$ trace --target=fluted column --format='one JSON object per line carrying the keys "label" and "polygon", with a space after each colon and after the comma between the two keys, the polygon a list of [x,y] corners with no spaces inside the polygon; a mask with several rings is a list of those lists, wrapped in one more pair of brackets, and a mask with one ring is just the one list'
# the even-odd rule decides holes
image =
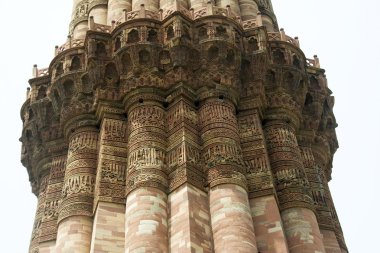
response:
{"label": "fluted column", "polygon": [[235,16],[240,16],[240,9],[238,0],[216,0],[215,2],[217,7],[227,8],[225,7],[230,6],[231,10]]}
{"label": "fluted column", "polygon": [[194,9],[194,11],[196,11],[203,8],[207,6],[207,2],[209,1],[206,0],[189,0],[190,6],[190,8]]}
{"label": "fluted column", "polygon": [[109,26],[112,22],[113,21],[117,21],[124,20],[124,15],[123,10],[125,10],[129,13],[132,9],[132,0],[109,0],[108,2],[108,6],[107,23]]}
{"label": "fluted column", "polygon": [[45,203],[46,195],[46,189],[48,181],[49,176],[50,175],[45,173],[38,181],[39,186],[38,189],[38,197],[37,208],[34,222],[31,240],[29,250],[30,253],[38,252],[40,245],[39,245],[41,234],[41,224],[44,214]]}
{"label": "fluted column", "polygon": [[323,231],[326,236],[325,241],[329,246],[333,246],[333,249],[338,252],[340,252],[336,249],[335,238],[339,244],[340,250],[343,253],[347,253],[347,247],[344,238],[343,232],[336,212],[335,206],[332,199],[331,193],[329,191],[329,196],[330,202],[329,207],[330,205],[334,225],[335,235],[335,236],[329,231]]}
{"label": "fluted column", "polygon": [[122,115],[123,110],[111,107],[103,108],[103,106],[100,110],[116,112],[121,111],[117,114],[110,114],[102,113],[99,140],[99,149],[97,175],[95,189],[94,221],[91,244],[91,252],[116,253],[124,253],[125,227],[125,186],[127,162],[127,124],[126,120]]}
{"label": "fluted column", "polygon": [[310,187],[313,199],[317,214],[317,218],[321,233],[323,236],[323,240],[326,253],[341,253],[340,248],[337,240],[334,233],[334,227],[331,215],[328,205],[329,196],[328,198],[327,195],[328,191],[325,187],[324,180],[324,173],[321,167],[317,165],[313,153],[311,146],[312,138],[300,137],[300,149],[303,161],[305,168],[306,175],[310,184]]}
{"label": "fluted column", "polygon": [[313,203],[311,198],[307,179],[305,174],[299,149],[295,133],[295,129],[291,124],[282,119],[280,120],[268,120],[264,126],[267,143],[268,151],[274,176],[277,184],[277,191],[281,210],[281,214],[290,253],[306,253],[325,252],[317,220],[314,212]]}
{"label": "fluted column", "polygon": [[[260,113],[258,109],[241,110],[239,110],[238,119],[243,159],[245,163],[249,194],[249,199],[257,244],[258,251],[269,253],[287,253],[288,249],[286,239],[279,209],[276,197],[272,174],[268,154],[265,143],[265,139],[261,122]],[[242,100],[240,106],[244,108]],[[248,100],[245,101],[248,105]]]}
{"label": "fluted column", "polygon": [[139,10],[141,9],[141,5],[144,4],[144,8],[149,11],[151,11],[158,12],[160,8],[159,1],[160,0],[132,0],[132,10],[135,11]]}
{"label": "fluted column", "polygon": [[84,39],[87,31],[88,29],[89,5],[88,0],[74,0],[71,20],[70,27],[70,33],[73,39]]}
{"label": "fluted column", "polygon": [[319,178],[322,182],[321,183],[325,193],[321,197],[317,196],[316,197],[322,200],[327,209],[329,214],[328,219],[322,220],[324,224],[321,228],[321,232],[323,235],[323,239],[326,249],[326,253],[336,253],[345,252],[346,247],[341,229],[334,205],[328,184],[328,176],[329,178],[327,166],[329,166],[330,149],[327,141],[322,138],[317,137],[317,142],[312,144],[312,152],[315,164],[319,171]]}
{"label": "fluted column", "polygon": [[100,24],[106,25],[107,23],[107,16],[108,10],[107,0],[99,0],[95,1],[91,1],[89,4],[89,16],[94,18],[94,22]]}
{"label": "fluted column", "polygon": [[216,253],[223,252],[244,252],[248,253],[257,252],[253,223],[249,205],[246,187],[246,181],[243,170],[243,166],[237,122],[234,105],[221,97],[219,99],[215,98],[208,99],[202,102],[200,109],[200,120],[202,143],[202,153],[204,161],[204,165],[208,175],[211,220],[214,242],[214,249]]}
{"label": "fluted column", "polygon": [[256,18],[258,11],[259,11],[257,3],[256,4],[255,0],[239,0],[239,4],[240,8],[241,18],[243,21],[252,19]]}
{"label": "fluted column", "polygon": [[57,241],[56,246],[56,253],[89,252],[90,246],[93,222],[92,219],[93,212],[94,190],[95,179],[97,163],[97,150],[98,132],[97,128],[89,126],[83,126],[76,129],[69,137],[69,145],[64,184],[62,194],[62,201],[59,208]]}
{"label": "fluted column", "polygon": [[262,15],[262,22],[263,24],[269,32],[278,31],[278,28],[275,14],[274,13],[272,5],[271,0],[259,0],[261,1],[256,1],[258,5],[260,11]]}
{"label": "fluted column", "polygon": [[327,229],[321,229],[321,232],[323,236],[323,241],[326,251],[326,253],[341,253],[345,251],[342,251],[339,245],[335,232],[331,230]]}
{"label": "fluted column", "polygon": [[44,209],[44,213],[43,218],[41,223],[40,244],[40,252],[54,252],[57,234],[58,207],[61,200],[61,195],[63,184],[66,165],[67,155],[57,155],[52,158],[51,165],[48,182],[46,190],[46,197]]}
{"label": "fluted column", "polygon": [[209,203],[207,191],[204,188],[204,174],[199,166],[200,160],[200,152],[197,110],[192,102],[184,97],[179,99],[177,94],[176,101],[170,103],[167,114],[168,144],[168,151],[167,158],[169,177],[170,193],[168,197],[169,217],[169,242],[170,252],[180,252],[184,253],[197,252],[212,253],[212,238],[209,209]]}
{"label": "fluted column", "polygon": [[167,196],[166,192],[167,186],[167,176],[165,172],[166,139],[165,122],[165,112],[161,102],[148,96],[148,100],[140,99],[127,106],[129,135],[128,152],[127,195],[125,218],[125,231],[126,235],[125,244],[125,252],[168,252]]}
{"label": "fluted column", "polygon": [[189,9],[189,1],[187,0],[160,0],[160,9],[163,9],[164,11],[170,9],[176,9],[177,7],[181,9]]}

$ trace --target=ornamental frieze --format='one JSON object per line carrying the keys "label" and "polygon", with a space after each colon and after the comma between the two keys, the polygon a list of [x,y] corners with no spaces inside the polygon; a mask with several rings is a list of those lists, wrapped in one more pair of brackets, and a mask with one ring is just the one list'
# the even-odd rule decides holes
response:
{"label": "ornamental frieze", "polygon": [[199,148],[195,147],[190,144],[186,142],[183,142],[175,148],[168,152],[166,159],[169,170],[178,166],[180,166],[186,163],[194,166],[198,166],[200,161],[200,153]]}
{"label": "ornamental frieze", "polygon": [[69,150],[68,148],[69,154],[67,155],[71,156],[72,154],[80,152],[80,153],[84,153],[90,151],[96,150],[97,148],[97,134],[95,133],[86,133],[82,134],[79,134],[74,136],[70,141]]}
{"label": "ornamental frieze", "polygon": [[128,170],[137,169],[144,167],[161,167],[164,165],[165,161],[165,151],[154,148],[150,148],[146,147],[148,148],[142,148],[134,151],[129,154],[128,161]]}
{"label": "ornamental frieze", "polygon": [[101,164],[101,180],[106,182],[115,183],[125,183],[126,171],[127,168],[126,163],[118,163],[112,160],[108,160],[110,161],[104,159]]}
{"label": "ornamental frieze", "polygon": [[134,131],[136,129],[149,125],[164,129],[165,127],[163,120],[164,116],[163,110],[160,108],[152,106],[142,106],[134,109],[129,115],[129,122],[130,132]]}
{"label": "ornamental frieze", "polygon": [[88,175],[80,175],[76,176],[71,176],[65,183],[63,187],[62,193],[62,197],[64,198],[69,197],[72,195],[79,194],[83,193],[92,194],[94,190],[95,178],[94,176]]}

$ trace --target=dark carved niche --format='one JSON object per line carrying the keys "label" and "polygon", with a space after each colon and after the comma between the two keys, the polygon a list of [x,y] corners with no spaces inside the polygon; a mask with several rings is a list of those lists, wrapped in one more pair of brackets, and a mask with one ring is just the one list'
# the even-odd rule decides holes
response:
{"label": "dark carved niche", "polygon": [[199,51],[195,49],[191,49],[189,52],[189,66],[193,69],[194,69],[198,68],[200,63],[199,61],[200,55]]}
{"label": "dark carved niche", "polygon": [[235,43],[238,47],[240,45],[241,41],[241,36],[238,30],[234,29],[234,37]]}
{"label": "dark carved niche", "polygon": [[226,61],[227,59],[227,64],[232,65],[234,64],[235,60],[235,54],[233,50],[229,49],[227,52]]}
{"label": "dark carved niche", "polygon": [[181,37],[187,40],[191,40],[191,38],[189,30],[187,26],[183,26],[182,29],[182,35]]}
{"label": "dark carved niche", "polygon": [[122,71],[125,75],[126,74],[132,69],[132,63],[131,58],[129,54],[130,53],[126,53],[121,57],[122,67]]}
{"label": "dark carved niche", "polygon": [[82,89],[82,91],[85,93],[90,93],[92,92],[92,88],[89,80],[88,74],[86,74],[81,77]]}
{"label": "dark carved niche", "polygon": [[116,37],[114,43],[114,52],[115,52],[121,48],[121,39],[120,35]]}
{"label": "dark carved niche", "polygon": [[38,100],[42,99],[46,97],[46,88],[43,86],[41,86],[38,90],[37,96],[37,100]]}
{"label": "dark carved niche", "polygon": [[79,70],[81,67],[81,62],[79,57],[78,56],[74,56],[71,61],[70,70],[71,71]]}
{"label": "dark carved niche", "polygon": [[316,90],[320,90],[321,88],[319,84],[319,81],[313,76],[312,76],[309,78],[310,84],[311,89]]}
{"label": "dark carved niche", "polygon": [[219,48],[215,46],[211,46],[208,50],[208,56],[209,60],[214,60],[218,58],[219,52]]}
{"label": "dark carved niche", "polygon": [[324,102],[323,108],[324,114],[326,114],[331,110],[327,100],[327,98]]}
{"label": "dark carved niche", "polygon": [[128,34],[127,44],[128,43],[136,43],[140,41],[140,38],[139,33],[136,29],[132,29]]}
{"label": "dark carved niche", "polygon": [[274,50],[273,53],[273,62],[276,64],[284,64],[286,63],[285,58],[284,52],[281,50]]}
{"label": "dark carved niche", "polygon": [[105,80],[108,86],[117,86],[118,84],[119,77],[118,72],[114,63],[110,63],[106,65],[105,72]]}
{"label": "dark carved niche", "polygon": [[288,72],[287,71],[284,75],[284,86],[288,87],[293,90],[294,88],[295,90],[294,80],[295,82],[294,77],[294,75],[292,73]]}
{"label": "dark carved niche", "polygon": [[301,68],[301,64],[299,58],[295,55],[293,55],[293,60],[292,58],[293,62],[293,66],[294,66],[299,69]]}
{"label": "dark carved niche", "polygon": [[63,63],[61,62],[59,62],[56,67],[55,70],[55,77],[57,77],[63,74],[64,70],[63,69]]}
{"label": "dark carved niche", "polygon": [[207,29],[205,27],[201,27],[198,32],[198,36],[200,40],[206,39],[208,38]]}
{"label": "dark carved niche", "polygon": [[223,26],[220,25],[216,27],[216,36],[219,37],[228,38],[228,36],[226,28]]}
{"label": "dark carved niche", "polygon": [[30,110],[29,108],[28,113],[28,120],[33,120],[34,118],[34,114],[31,108]]}
{"label": "dark carved niche", "polygon": [[99,57],[106,57],[107,55],[107,53],[106,48],[104,43],[99,42],[98,44],[97,42],[96,49],[96,56]]}
{"label": "dark carved niche", "polygon": [[299,79],[298,86],[297,88],[303,90],[306,88],[307,88],[306,85],[306,83],[304,79],[301,79],[300,81]]}
{"label": "dark carved niche", "polygon": [[307,106],[313,103],[313,97],[309,94],[311,93],[307,93],[306,96],[304,105]]}
{"label": "dark carved niche", "polygon": [[151,29],[150,31],[149,29],[147,40],[148,42],[157,43],[159,42],[158,38],[158,34],[155,30]]}
{"label": "dark carved niche", "polygon": [[259,50],[258,41],[257,42],[256,38],[252,37],[248,40],[248,52],[253,52]]}
{"label": "dark carved niche", "polygon": [[74,93],[75,93],[75,89],[74,82],[71,80],[66,80],[63,84],[63,86],[64,94],[66,98],[70,98],[73,97]]}
{"label": "dark carved niche", "polygon": [[172,25],[168,26],[166,33],[166,37],[168,41],[169,40],[173,38],[174,38],[174,30]]}
{"label": "dark carved niche", "polygon": [[46,110],[45,124],[48,125],[50,125],[53,120],[54,114],[53,110],[51,106],[48,106]]}
{"label": "dark carved niche", "polygon": [[150,53],[146,50],[141,50],[139,53],[139,63],[141,64],[145,64],[149,63],[150,59]]}
{"label": "dark carved niche", "polygon": [[58,90],[54,90],[53,94],[53,98],[56,103],[59,103],[60,99],[60,97],[57,91]]}
{"label": "dark carved niche", "polygon": [[249,81],[251,80],[253,72],[251,68],[251,62],[247,60],[243,59],[242,61],[241,70],[241,79],[243,84],[245,84]]}
{"label": "dark carved niche", "polygon": [[266,83],[270,85],[274,85],[276,81],[275,72],[272,70],[268,70],[266,74]]}
{"label": "dark carved niche", "polygon": [[335,124],[333,123],[333,119],[329,118],[327,119],[326,128],[330,130],[335,128]]}
{"label": "dark carved niche", "polygon": [[27,140],[27,141],[31,141],[31,140],[33,136],[31,131],[29,130],[27,130],[25,135]]}
{"label": "dark carved niche", "polygon": [[61,105],[61,100],[57,90],[54,90],[53,94],[53,98],[52,103],[58,107]]}
{"label": "dark carved niche", "polygon": [[167,70],[168,68],[171,64],[171,59],[170,52],[166,50],[162,51],[161,51],[159,55],[160,66],[162,70]]}
{"label": "dark carved niche", "polygon": [[320,122],[318,130],[320,131],[324,131],[326,129],[327,121],[326,119],[329,113],[330,109],[329,104],[328,106],[327,98],[324,102],[323,107],[323,111],[322,113]]}

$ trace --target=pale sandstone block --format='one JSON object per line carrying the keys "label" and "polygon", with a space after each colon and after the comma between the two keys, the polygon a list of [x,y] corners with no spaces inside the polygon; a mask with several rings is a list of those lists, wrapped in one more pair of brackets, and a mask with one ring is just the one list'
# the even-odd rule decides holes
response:
{"label": "pale sandstone block", "polygon": [[81,22],[74,27],[73,34],[73,39],[84,39],[87,31],[88,31],[88,22],[86,21],[82,21],[84,22]]}
{"label": "pale sandstone block", "polygon": [[231,10],[235,15],[239,16],[240,14],[240,9],[238,0],[216,0],[215,2],[218,7],[226,8],[228,4],[230,6]]}
{"label": "pale sandstone block", "polygon": [[321,230],[321,232],[323,236],[323,242],[325,247],[326,253],[342,253],[338,241],[334,232],[334,231],[325,230]]}
{"label": "pale sandstone block", "polygon": [[199,252],[206,253],[211,252],[212,248],[211,241],[211,231],[209,223],[208,204],[208,199],[207,194],[193,186],[188,184],[185,184],[170,194],[168,200],[170,217],[169,222],[170,251],[182,253]]}
{"label": "pale sandstone block", "polygon": [[132,0],[132,9],[133,11],[140,10],[141,6],[141,4],[142,4],[146,5],[144,7],[145,9],[150,11],[154,11],[158,12],[160,8],[159,5],[159,0]]}
{"label": "pale sandstone block", "polygon": [[223,252],[244,252],[248,253],[257,252],[256,243],[252,218],[250,211],[247,194],[245,190],[240,186],[229,184],[225,184],[214,187],[210,191],[210,205],[211,221],[214,240],[214,248],[216,253]]}
{"label": "pale sandstone block", "polygon": [[294,253],[314,253],[319,252],[326,253],[322,240],[322,236],[320,232],[319,228],[314,212],[308,209],[304,208],[292,208],[284,210],[281,214],[282,218],[285,232],[289,248],[289,252]]}
{"label": "pale sandstone block", "polygon": [[207,0],[190,0],[190,8],[191,8],[195,9],[193,10],[196,11],[207,6]]}
{"label": "pale sandstone block", "polygon": [[163,253],[168,252],[167,221],[167,197],[165,193],[156,188],[146,187],[148,188],[140,188],[133,191],[129,194],[127,198],[125,218],[125,253],[140,252],[161,252]]}
{"label": "pale sandstone block", "polygon": [[98,24],[101,24],[106,25],[107,23],[107,6],[105,5],[99,5],[92,8],[89,13],[89,16],[93,16],[94,18],[94,22]]}
{"label": "pale sandstone block", "polygon": [[73,253],[90,252],[90,246],[93,222],[91,217],[83,216],[73,216],[67,218],[60,222],[58,229],[57,237],[57,241],[55,249],[55,253]]}
{"label": "pale sandstone block", "polygon": [[264,26],[267,28],[268,32],[274,32],[274,26],[273,22],[271,18],[265,15],[263,15],[262,18],[263,22],[262,20]]}
{"label": "pale sandstone block", "polygon": [[172,9],[176,7],[176,4],[178,4],[180,8],[188,9],[189,7],[188,0],[160,0],[160,8],[164,10],[164,11],[168,9]]}
{"label": "pale sandstone block", "polygon": [[132,9],[132,0],[109,0],[108,3],[108,4],[107,24],[110,25],[111,25],[112,21],[119,21],[124,20],[124,15],[123,11],[124,9],[128,12],[130,12]]}
{"label": "pale sandstone block", "polygon": [[251,0],[239,0],[240,9],[241,15],[241,17],[243,21],[256,18],[258,10],[258,7],[255,1]]}
{"label": "pale sandstone block", "polygon": [[124,253],[125,227],[125,206],[122,204],[118,204],[103,202],[99,202],[97,208],[95,212],[93,234],[92,232],[91,248],[90,252],[93,253],[99,252],[104,253]]}
{"label": "pale sandstone block", "polygon": [[284,232],[280,214],[276,201],[273,195],[271,196],[267,196],[256,198],[250,199],[250,204],[254,226],[258,250],[261,252],[272,253],[288,253],[287,243]]}
{"label": "pale sandstone block", "polygon": [[55,251],[55,246],[56,242],[54,239],[53,241],[43,242],[45,243],[40,243],[39,248],[39,253],[54,253]]}

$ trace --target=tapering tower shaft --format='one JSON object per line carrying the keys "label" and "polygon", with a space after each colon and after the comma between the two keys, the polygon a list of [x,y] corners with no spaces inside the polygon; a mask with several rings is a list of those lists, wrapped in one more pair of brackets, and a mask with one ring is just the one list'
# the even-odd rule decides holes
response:
{"label": "tapering tower shaft", "polygon": [[48,69],[34,68],[30,91],[21,112],[24,125],[21,139],[23,143],[22,162],[27,167],[34,193],[38,196],[38,205],[30,252],[54,253],[194,252],[213,253],[233,252],[256,253],[341,253],[347,251],[328,187],[333,155],[337,147],[335,119],[332,112],[333,102],[317,58],[307,59],[299,47],[299,41],[278,30],[270,0],[74,0],[69,40],[62,46],[56,48],[56,54]]}

